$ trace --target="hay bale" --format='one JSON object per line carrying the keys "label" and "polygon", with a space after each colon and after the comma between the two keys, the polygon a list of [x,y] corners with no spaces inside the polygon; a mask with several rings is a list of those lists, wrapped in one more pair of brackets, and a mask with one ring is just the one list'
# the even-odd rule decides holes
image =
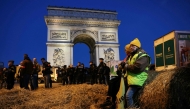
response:
{"label": "hay bale", "polygon": [[152,70],[151,70],[146,73],[148,73],[148,77],[144,84],[144,86],[152,82],[156,77],[159,73],[159,72]]}
{"label": "hay bale", "polygon": [[99,104],[103,102],[105,99],[107,91],[107,86],[98,84],[90,85],[87,84],[71,85],[64,86],[60,85],[54,86],[54,83],[53,85],[54,87],[50,89],[46,89],[41,87],[38,90],[34,91],[25,90],[25,89],[16,88],[9,90],[4,89],[0,90],[0,108],[22,109],[26,108],[27,109],[50,109],[48,108],[55,109],[88,109],[92,108],[93,109],[97,109],[99,108]]}
{"label": "hay bale", "polygon": [[159,72],[152,70],[151,70],[146,73],[148,73],[148,77],[143,86],[138,92],[138,93],[135,94],[133,98],[134,100],[135,105],[138,107],[139,103],[139,98],[140,96],[143,92],[145,86],[153,81],[159,73]]}
{"label": "hay bale", "polygon": [[141,95],[139,99],[140,99],[140,108],[143,109],[167,109],[165,108],[172,109],[185,109],[190,108],[190,68],[186,67],[182,67],[182,68],[175,69],[174,71],[168,71],[160,73],[153,81],[145,86]]}
{"label": "hay bale", "polygon": [[173,76],[172,77],[170,83],[170,87],[168,91],[169,95],[168,107],[166,108],[173,109],[190,109],[190,68],[186,67],[184,67],[177,69]]}

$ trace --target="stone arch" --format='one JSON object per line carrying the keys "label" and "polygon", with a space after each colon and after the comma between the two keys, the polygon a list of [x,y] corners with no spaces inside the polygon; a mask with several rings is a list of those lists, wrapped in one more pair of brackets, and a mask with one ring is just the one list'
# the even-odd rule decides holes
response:
{"label": "stone arch", "polygon": [[[57,63],[54,65],[62,65],[62,63],[67,65],[69,64],[73,64],[73,45],[77,43],[85,43],[90,49],[90,54],[91,60],[93,60],[97,65],[99,62],[99,58],[105,58],[105,62],[109,61],[110,59],[119,60],[119,52],[118,29],[119,24],[120,26],[120,22],[117,18],[117,13],[116,11],[104,10],[87,9],[75,8],[64,7],[48,6],[48,14],[45,18],[45,22],[48,28],[47,41],[46,46],[47,44],[47,60],[51,63]],[[63,61],[60,61],[60,57],[61,57]]]}

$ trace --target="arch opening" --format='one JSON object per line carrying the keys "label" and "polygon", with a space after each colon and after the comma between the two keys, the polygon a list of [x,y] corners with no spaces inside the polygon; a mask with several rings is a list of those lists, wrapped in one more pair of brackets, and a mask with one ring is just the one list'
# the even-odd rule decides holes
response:
{"label": "arch opening", "polygon": [[[96,59],[95,54],[95,40],[90,36],[86,34],[81,34],[77,36],[76,36],[74,40],[73,41],[74,46],[77,45],[78,47],[78,43],[82,43],[88,46],[89,50],[88,48],[90,56],[91,57],[88,56],[83,56],[86,57],[88,58],[89,57],[89,59],[85,59],[89,61],[87,62],[91,61],[94,61],[95,63],[95,57]],[[85,48],[78,48],[82,50],[80,51],[84,51],[84,55],[85,54],[87,53],[83,50],[87,50],[84,46],[85,45],[81,46],[80,44],[80,46]],[[74,63],[77,63],[75,61],[74,59]]]}
{"label": "arch opening", "polygon": [[85,34],[81,34],[76,37],[75,38],[73,41],[74,45],[77,43],[85,43],[90,49],[91,52],[94,48],[95,43],[94,39],[90,36]]}

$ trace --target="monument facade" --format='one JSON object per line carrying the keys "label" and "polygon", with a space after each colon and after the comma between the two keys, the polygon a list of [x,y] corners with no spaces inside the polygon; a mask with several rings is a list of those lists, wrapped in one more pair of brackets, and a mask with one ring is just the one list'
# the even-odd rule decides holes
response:
{"label": "monument facade", "polygon": [[99,58],[104,58],[104,61],[107,62],[113,60],[120,60],[119,53],[118,27],[120,23],[120,22],[117,18],[117,12],[115,11],[88,9],[80,8],[60,7],[48,6],[47,11],[48,9],[48,15],[44,17],[47,27],[47,59],[50,63],[51,61],[52,66],[61,66],[66,65],[73,64],[73,46],[78,43],[84,43],[89,47],[90,51],[89,50],[90,56],[90,60],[94,61],[97,64],[99,64]]}

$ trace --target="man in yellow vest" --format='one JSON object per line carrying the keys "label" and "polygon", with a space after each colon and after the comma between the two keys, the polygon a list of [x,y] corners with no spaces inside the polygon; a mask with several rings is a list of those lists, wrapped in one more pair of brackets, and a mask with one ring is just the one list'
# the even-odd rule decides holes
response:
{"label": "man in yellow vest", "polygon": [[138,92],[142,87],[144,83],[148,76],[147,71],[148,71],[148,67],[150,64],[150,57],[142,48],[141,50],[141,45],[140,41],[136,38],[134,40],[130,42],[130,56],[128,60],[127,59],[127,63],[124,67],[127,71],[127,75],[128,89],[126,93],[127,107],[133,107],[135,103],[134,104],[133,98],[134,94]]}

